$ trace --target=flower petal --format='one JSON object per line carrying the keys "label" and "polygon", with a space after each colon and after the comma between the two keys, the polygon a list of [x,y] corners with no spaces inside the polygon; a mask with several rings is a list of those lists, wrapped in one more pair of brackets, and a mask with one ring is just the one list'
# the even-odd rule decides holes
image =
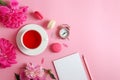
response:
{"label": "flower petal", "polygon": [[18,63],[14,60],[8,60],[8,63],[13,64],[15,64]]}
{"label": "flower petal", "polygon": [[4,15],[10,12],[10,9],[6,6],[0,6],[0,14],[3,15]]}
{"label": "flower petal", "polygon": [[6,61],[8,60],[3,60],[5,61],[0,62],[0,67],[4,68],[12,66]]}
{"label": "flower petal", "polygon": [[10,7],[13,9],[18,9],[19,2],[18,4],[17,0],[11,0],[10,3]]}

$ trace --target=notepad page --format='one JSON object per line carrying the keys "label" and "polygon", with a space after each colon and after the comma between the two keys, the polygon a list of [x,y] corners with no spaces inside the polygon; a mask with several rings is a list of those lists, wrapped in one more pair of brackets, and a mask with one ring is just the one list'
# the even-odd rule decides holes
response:
{"label": "notepad page", "polygon": [[83,66],[82,60],[79,55],[79,53],[74,53],[76,54],[73,54],[69,56],[67,56],[63,58],[53,61],[56,71],[58,75],[59,80],[88,80],[86,73]]}

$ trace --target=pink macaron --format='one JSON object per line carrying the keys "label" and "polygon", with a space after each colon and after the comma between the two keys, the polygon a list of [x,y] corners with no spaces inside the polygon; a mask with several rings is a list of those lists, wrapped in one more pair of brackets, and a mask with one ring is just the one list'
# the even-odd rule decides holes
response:
{"label": "pink macaron", "polygon": [[35,18],[39,19],[40,20],[44,19],[43,18],[43,17],[40,12],[36,11],[33,13],[33,14]]}
{"label": "pink macaron", "polygon": [[50,50],[53,52],[57,53],[61,51],[62,47],[60,43],[52,43],[50,46]]}

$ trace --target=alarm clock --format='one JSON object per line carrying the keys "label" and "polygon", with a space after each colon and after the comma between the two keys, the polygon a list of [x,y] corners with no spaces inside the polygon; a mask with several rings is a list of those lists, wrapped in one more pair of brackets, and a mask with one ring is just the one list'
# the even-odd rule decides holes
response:
{"label": "alarm clock", "polygon": [[63,24],[59,26],[58,35],[61,39],[68,39],[68,38],[70,34],[70,29],[69,25],[65,24]]}

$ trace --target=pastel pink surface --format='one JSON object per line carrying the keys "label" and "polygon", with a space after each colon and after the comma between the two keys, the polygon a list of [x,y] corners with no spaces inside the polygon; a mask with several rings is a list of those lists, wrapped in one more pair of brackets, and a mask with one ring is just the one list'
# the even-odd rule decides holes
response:
{"label": "pastel pink surface", "polygon": [[[17,59],[18,63],[9,68],[4,69],[0,69],[0,80],[15,80],[14,77],[14,73],[18,73],[23,64],[28,62],[32,62],[35,64],[40,64],[42,58],[46,58],[45,59],[43,66],[47,68],[51,68],[54,74],[55,72],[52,62],[54,60],[73,53],[74,52],[80,52],[80,53],[85,55],[85,58],[87,62],[88,68],[92,77],[93,80],[120,80],[120,51],[120,1],[118,0],[19,0],[21,6],[22,5],[28,5],[29,7],[28,18],[27,22],[23,24],[34,23],[38,24],[44,26],[42,27],[46,27],[47,21],[51,20],[52,19],[56,20],[56,27],[60,24],[66,23],[70,25],[71,27],[70,38],[69,42],[68,40],[61,40],[57,38],[55,34],[56,28],[50,30],[46,30],[49,36],[49,44],[50,44],[57,41],[68,44],[68,48],[64,47],[60,53],[61,54],[51,54],[53,53],[49,51],[48,46],[47,48],[43,53],[37,56],[33,57],[27,56],[23,54],[17,49]],[[9,40],[16,46],[15,37],[18,31],[18,29],[13,29],[5,28],[2,24],[0,28],[0,36]],[[29,14],[29,12],[40,11],[44,18],[40,21],[41,20],[37,20]],[[48,80],[50,80],[49,78],[48,76]]]}

